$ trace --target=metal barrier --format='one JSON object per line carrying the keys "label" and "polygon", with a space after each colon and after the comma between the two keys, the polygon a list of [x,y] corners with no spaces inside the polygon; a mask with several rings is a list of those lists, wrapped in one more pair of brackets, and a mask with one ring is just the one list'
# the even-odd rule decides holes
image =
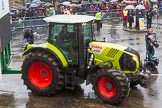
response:
{"label": "metal barrier", "polygon": [[35,19],[30,18],[25,20],[20,19],[16,21],[12,21],[11,24],[11,29],[13,30],[26,28],[35,27],[46,27],[47,25],[47,24],[44,20],[43,22],[43,18]]}
{"label": "metal barrier", "polygon": [[[103,23],[107,23],[116,25],[119,24],[119,21],[122,21],[122,10],[112,10],[110,11],[102,10],[103,16],[102,21]],[[87,12],[78,12],[77,14],[81,15],[85,15],[96,16],[94,15],[98,12],[96,11],[89,11]]]}
{"label": "metal barrier", "polygon": [[[19,18],[21,19],[14,21],[16,20],[12,21],[11,25],[11,29],[13,30],[26,28],[35,27],[46,27],[47,25],[48,24],[44,21],[43,20],[44,17],[40,17],[36,18],[25,18],[25,20],[20,20],[24,18]],[[103,20],[102,18],[103,23],[108,23],[114,25],[120,24],[119,23],[121,20],[122,22],[122,10],[112,10],[110,11],[102,11],[103,13]],[[87,12],[79,12],[76,14],[82,15],[86,15],[95,16],[95,15],[97,11],[91,11]],[[157,12],[158,12],[158,14],[161,18],[162,14],[162,8],[159,8],[156,13],[155,11],[154,13],[156,17],[157,16]],[[144,18],[145,16],[145,9],[144,11]]]}

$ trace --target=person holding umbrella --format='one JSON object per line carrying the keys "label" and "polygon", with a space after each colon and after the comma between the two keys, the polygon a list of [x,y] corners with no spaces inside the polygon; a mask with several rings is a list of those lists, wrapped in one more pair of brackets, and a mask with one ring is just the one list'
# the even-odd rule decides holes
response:
{"label": "person holding umbrella", "polygon": [[128,16],[128,10],[126,9],[125,8],[122,12],[123,24],[123,28],[127,28],[127,24]]}
{"label": "person holding umbrella", "polygon": [[135,14],[133,10],[136,8],[132,5],[128,5],[124,8],[127,9],[128,9],[128,18],[129,28],[132,29],[132,24],[134,21],[134,16]]}

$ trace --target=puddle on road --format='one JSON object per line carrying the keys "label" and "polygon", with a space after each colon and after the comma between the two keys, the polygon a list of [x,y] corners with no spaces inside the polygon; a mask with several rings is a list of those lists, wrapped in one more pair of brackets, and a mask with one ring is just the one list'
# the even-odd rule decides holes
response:
{"label": "puddle on road", "polygon": [[144,97],[143,101],[146,107],[147,106],[149,108],[161,108],[162,96],[162,94],[160,92],[162,91],[162,87],[161,85],[162,81],[161,72],[160,74],[158,70],[155,70],[150,72],[152,73],[150,80],[151,82],[148,88],[144,89],[144,88],[139,87],[141,92],[142,92],[142,94]]}

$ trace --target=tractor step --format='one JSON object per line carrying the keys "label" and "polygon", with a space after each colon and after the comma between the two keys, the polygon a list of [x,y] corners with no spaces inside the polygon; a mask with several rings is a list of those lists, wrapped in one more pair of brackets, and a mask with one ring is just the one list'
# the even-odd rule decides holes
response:
{"label": "tractor step", "polygon": [[68,89],[74,89],[75,82],[76,76],[76,72],[73,70],[69,71],[69,70],[65,72],[65,88]]}

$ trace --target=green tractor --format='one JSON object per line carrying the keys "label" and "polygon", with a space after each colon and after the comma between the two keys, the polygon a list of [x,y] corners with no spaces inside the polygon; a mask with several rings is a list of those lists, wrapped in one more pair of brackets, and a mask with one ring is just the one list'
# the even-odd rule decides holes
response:
{"label": "green tractor", "polygon": [[[73,89],[77,86],[81,84],[85,81],[87,85],[91,83],[96,95],[104,102],[111,104],[117,104],[121,102],[129,93],[131,86],[135,86],[139,84],[145,88],[149,74],[141,69],[141,64],[140,57],[138,52],[129,47],[119,45],[108,42],[102,41],[96,41],[94,34],[94,23],[95,17],[91,16],[81,15],[54,15],[56,16],[47,17],[43,19],[49,24],[49,35],[46,43],[38,44],[29,44],[25,47],[23,55],[24,59],[22,66],[22,78],[26,86],[34,93],[38,95],[47,96],[55,94],[64,89]],[[69,32],[66,34],[61,31],[62,29],[66,29]]]}

